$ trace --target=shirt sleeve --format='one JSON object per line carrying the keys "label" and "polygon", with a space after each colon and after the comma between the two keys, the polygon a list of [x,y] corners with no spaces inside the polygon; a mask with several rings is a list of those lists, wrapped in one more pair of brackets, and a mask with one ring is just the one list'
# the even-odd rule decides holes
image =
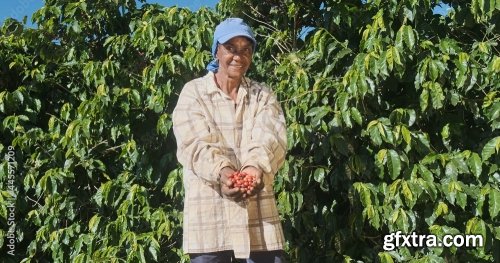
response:
{"label": "shirt sleeve", "polygon": [[242,168],[249,166],[254,166],[262,169],[265,174],[275,175],[284,162],[286,153],[287,143],[285,118],[281,107],[274,94],[266,93],[259,101],[259,106],[251,132],[251,138],[250,143],[242,148]]}
{"label": "shirt sleeve", "polygon": [[206,115],[203,109],[207,106],[202,104],[202,100],[196,89],[187,85],[182,90],[172,116],[173,122],[173,129],[177,144],[177,157],[179,162],[187,169],[191,170],[199,177],[213,184],[219,184],[219,173],[221,169],[227,166],[234,168],[229,158],[225,156],[220,143],[220,135],[214,129],[210,129]]}

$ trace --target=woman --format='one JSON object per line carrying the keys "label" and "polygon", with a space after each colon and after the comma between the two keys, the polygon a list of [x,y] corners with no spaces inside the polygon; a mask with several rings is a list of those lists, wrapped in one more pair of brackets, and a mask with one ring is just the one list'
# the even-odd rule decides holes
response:
{"label": "woman", "polygon": [[[251,64],[253,52],[256,48],[256,40],[250,27],[239,18],[228,18],[215,28],[212,52],[215,59],[207,66],[208,74],[187,83],[183,88],[173,114],[173,126],[177,144],[177,157],[183,168],[183,181],[185,189],[183,232],[183,250],[190,255],[191,262],[231,262],[232,258],[244,259],[248,262],[283,262],[283,250],[284,238],[272,187],[275,174],[284,162],[286,150],[286,128],[283,112],[274,94],[266,86],[244,77]],[[230,178],[235,171],[247,174],[256,179],[248,189],[236,187]]]}

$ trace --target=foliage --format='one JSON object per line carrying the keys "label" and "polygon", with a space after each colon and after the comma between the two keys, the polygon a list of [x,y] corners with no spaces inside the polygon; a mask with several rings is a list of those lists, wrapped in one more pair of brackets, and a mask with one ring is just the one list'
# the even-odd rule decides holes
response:
{"label": "foliage", "polygon": [[[272,54],[276,63],[259,62],[257,67],[263,67],[256,76],[278,90],[287,114],[290,154],[276,184],[281,213],[284,217],[286,238],[289,243],[289,253],[293,262],[348,262],[352,261],[375,262],[491,262],[500,260],[499,205],[500,173],[499,100],[498,96],[500,61],[497,45],[500,38],[498,27],[500,6],[498,1],[442,1],[454,8],[446,17],[432,13],[438,3],[429,1],[289,1],[227,1],[219,6],[223,11],[248,17],[259,29],[261,54]],[[446,234],[482,234],[486,244],[479,248],[401,248],[387,252],[383,250],[383,235],[400,230],[404,233],[435,234],[441,237]],[[310,30],[305,37],[299,33],[301,28]]]}
{"label": "foliage", "polygon": [[[10,164],[4,160],[0,167],[0,231],[3,236],[8,230],[8,204],[13,201],[16,208],[16,256],[8,256],[5,241],[0,241],[2,256],[6,262],[119,262],[181,262],[187,260],[181,249],[182,217],[182,175],[176,161],[170,114],[184,82],[204,73],[204,65],[209,61],[212,30],[221,18],[233,15],[243,16],[256,30],[259,45],[249,76],[266,83],[276,90],[287,115],[289,146],[289,156],[274,185],[285,231],[290,262],[494,262],[500,260],[500,120],[498,28],[500,1],[443,1],[454,9],[446,16],[431,13],[438,2],[409,0],[395,1],[251,1],[222,0],[216,11],[204,9],[194,12],[182,8],[158,6],[130,0],[96,1],[46,0],[45,6],[34,14],[37,29],[27,28],[20,22],[8,18],[0,29],[0,132],[0,154],[5,155],[11,145],[15,150],[15,191],[7,191]],[[393,251],[383,251],[383,235],[399,230],[424,234],[482,234],[486,241],[482,248],[397,248]]]}
{"label": "foliage", "polygon": [[[182,184],[175,156],[175,142],[171,132],[171,112],[182,84],[201,73],[209,56],[208,48],[216,15],[204,8],[195,13],[175,7],[164,9],[157,5],[143,4],[139,9],[134,1],[49,1],[32,16],[39,29],[24,28],[18,21],[8,20],[3,24],[0,42],[2,67],[0,100],[2,143],[1,149],[3,155],[8,146],[14,146],[17,164],[15,190],[17,245],[15,262],[63,262],[141,261],[181,261],[183,253],[179,248],[181,239]],[[6,203],[2,202],[1,222],[3,231],[7,231]],[[3,179],[7,173],[7,164],[2,162],[1,173]]]}

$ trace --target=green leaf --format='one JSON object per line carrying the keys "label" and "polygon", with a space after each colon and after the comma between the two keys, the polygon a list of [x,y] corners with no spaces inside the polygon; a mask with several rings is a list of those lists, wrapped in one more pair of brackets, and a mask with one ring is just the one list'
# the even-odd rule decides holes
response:
{"label": "green leaf", "polygon": [[387,162],[388,171],[391,178],[391,179],[395,180],[400,174],[401,170],[401,162],[398,154],[394,149],[393,151],[392,149],[388,151]]}
{"label": "green leaf", "polygon": [[[499,58],[496,54],[492,60],[491,59],[490,65],[491,71],[496,73],[500,72],[500,56]],[[500,2],[497,1],[498,6],[497,9],[500,9]]]}
{"label": "green leaf", "polygon": [[487,144],[483,147],[482,154],[482,160],[485,161],[489,159],[494,153],[498,153],[500,149],[500,136],[498,136],[485,143]]}
{"label": "green leaf", "polygon": [[430,72],[428,72],[432,82],[436,81],[440,74],[438,65],[437,65],[436,61],[430,59],[428,67],[429,71]]}
{"label": "green leaf", "polygon": [[442,128],[441,133],[441,135],[443,142],[445,145],[445,146],[449,147],[449,142],[450,132],[450,128],[449,130],[450,125],[448,124],[447,124]]}
{"label": "green leaf", "polygon": [[443,102],[445,98],[441,85],[438,83],[434,82],[430,85],[431,97],[432,105],[434,109],[439,109],[443,107]]}
{"label": "green leaf", "polygon": [[387,51],[384,50],[380,55],[380,57],[377,61],[377,66],[381,75],[386,77],[389,76],[388,69],[387,55]]}
{"label": "green leaf", "polygon": [[402,126],[401,132],[402,132],[403,139],[407,145],[411,145],[411,134],[407,127],[406,126]]}
{"label": "green leaf", "polygon": [[[391,128],[390,124],[387,124],[380,122],[378,126],[380,132],[384,141],[391,144],[395,144],[394,135],[392,131],[392,126]],[[383,120],[389,122],[387,121],[389,120],[385,119]]]}
{"label": "green leaf", "polygon": [[138,246],[139,250],[137,253],[138,253],[137,257],[139,260],[139,262],[145,263],[147,262],[145,258],[145,255],[143,246]]}
{"label": "green leaf", "polygon": [[483,214],[483,210],[485,198],[489,193],[490,192],[490,188],[489,185],[487,185],[480,188],[481,189],[476,188],[474,189],[475,191],[474,192],[476,193],[474,198],[476,199],[474,208],[475,210],[475,215],[478,216],[482,216]]}
{"label": "green leaf", "polygon": [[415,45],[415,36],[413,30],[413,28],[409,25],[405,25],[407,26],[404,26],[403,34],[404,36],[403,38],[408,49],[413,50],[413,49]]}
{"label": "green leaf", "polygon": [[[382,138],[380,133],[380,129],[378,127],[378,122],[377,120],[373,120],[375,121],[371,121],[368,125],[367,130],[369,132],[370,138],[374,145],[379,146],[382,144]],[[376,125],[371,125],[374,124]]]}
{"label": "green leaf", "polygon": [[395,209],[392,214],[390,219],[393,224],[395,223],[396,227],[395,229],[397,229],[407,233],[410,227],[408,215],[406,211],[402,208],[398,208],[400,209]]}
{"label": "green leaf", "polygon": [[350,113],[349,111],[343,111],[345,112],[341,112],[342,120],[344,121],[345,125],[345,127],[352,128],[352,125]]}
{"label": "green leaf", "polygon": [[89,229],[91,233],[95,233],[96,232],[99,225],[100,220],[101,218],[100,216],[96,214],[89,220]]}
{"label": "green leaf", "polygon": [[302,208],[303,202],[303,194],[299,192],[296,192],[294,196],[293,194],[294,206],[294,211],[298,211]]}
{"label": "green leaf", "polygon": [[168,174],[166,183],[165,184],[162,190],[169,196],[173,199],[177,194],[181,194],[177,191],[176,191],[182,182],[182,177],[181,172],[182,170],[178,168],[173,170]]}
{"label": "green leaf", "polygon": [[495,188],[491,188],[490,192],[489,193],[489,200],[488,198],[489,206],[489,213],[492,220],[496,220],[495,219],[498,215],[500,211],[500,192],[499,190]]}
{"label": "green leaf", "polygon": [[394,261],[390,254],[387,252],[379,252],[378,256],[380,261],[380,263],[394,263]]}
{"label": "green leaf", "polygon": [[281,213],[286,214],[290,214],[292,210],[290,196],[287,192],[283,191],[278,196],[278,207]]}
{"label": "green leaf", "polygon": [[445,173],[446,175],[449,179],[456,180],[456,179],[458,175],[458,171],[457,167],[456,167],[454,162],[448,162],[445,167]]}
{"label": "green leaf", "polygon": [[311,108],[307,114],[307,116],[312,116],[311,124],[314,126],[319,126],[320,123],[323,118],[329,113],[333,111],[331,107],[329,106],[320,106],[312,108]]}
{"label": "green leaf", "polygon": [[445,194],[447,200],[453,205],[454,205],[456,200],[457,194],[458,193],[463,191],[461,184],[461,182],[456,181],[455,182],[456,178],[452,178],[453,181],[444,182],[442,185],[444,194]]}
{"label": "green leaf", "polygon": [[81,32],[81,29],[79,24],[78,21],[74,21],[72,24],[72,30],[75,31],[73,32],[77,34]]}
{"label": "green leaf", "polygon": [[483,236],[483,238],[486,238],[486,226],[484,221],[477,217],[474,217],[467,221],[466,226],[465,234],[478,234]]}
{"label": "green leaf", "polygon": [[398,48],[393,46],[392,49],[393,56],[394,60],[395,63],[401,66],[403,66],[399,52]]}
{"label": "green leaf", "polygon": [[403,180],[401,184],[402,188],[403,189],[401,189],[404,196],[407,204],[409,208],[413,207],[413,206],[415,202],[415,198],[416,198],[410,187],[408,182],[404,180]]}
{"label": "green leaf", "polygon": [[359,182],[357,182],[353,184],[354,187],[360,196],[360,200],[363,206],[363,207],[367,207],[371,205],[372,205],[370,189],[364,184]]}
{"label": "green leaf", "polygon": [[494,230],[492,231],[495,238],[495,239],[500,240],[500,226],[494,227]]}
{"label": "green leaf", "polygon": [[351,116],[358,125],[362,125],[363,122],[361,113],[360,113],[358,109],[354,107],[351,107],[350,112],[351,112]]}
{"label": "green leaf", "polygon": [[376,163],[380,164],[384,164],[386,163],[387,149],[381,149],[377,154],[376,159]]}
{"label": "green leaf", "polygon": [[171,118],[167,113],[163,113],[158,120],[156,128],[158,134],[165,136],[167,136],[172,127],[172,123],[173,125]]}
{"label": "green leaf", "polygon": [[434,213],[437,215],[435,216],[447,215],[449,211],[448,206],[443,202],[439,202]]}
{"label": "green leaf", "polygon": [[159,260],[158,259],[157,253],[158,253],[160,249],[160,245],[156,239],[152,238],[150,245],[148,248],[148,250],[152,256],[155,261]]}
{"label": "green leaf", "polygon": [[463,192],[458,192],[456,198],[456,202],[464,211],[467,204],[467,194]]}
{"label": "green leaf", "polygon": [[377,210],[374,205],[369,205],[369,206],[363,209],[363,216],[368,219],[371,225],[376,229],[380,229],[380,216]]}
{"label": "green leaf", "polygon": [[476,153],[472,153],[470,157],[467,159],[467,163],[470,170],[477,179],[478,179],[482,172],[482,161],[480,156]]}
{"label": "green leaf", "polygon": [[426,88],[425,87],[422,91],[422,93],[420,95],[420,107],[422,111],[424,111],[426,110],[428,106],[429,96],[429,90]]}
{"label": "green leaf", "polygon": [[336,103],[335,105],[339,107],[338,110],[341,111],[346,111],[348,110],[349,94],[345,92],[343,92],[339,94],[337,98]]}
{"label": "green leaf", "polygon": [[431,181],[422,180],[422,178],[418,178],[420,179],[419,181],[423,187],[425,191],[429,196],[432,201],[435,201],[437,197],[438,191],[436,184]]}
{"label": "green leaf", "polygon": [[314,180],[319,183],[322,183],[325,177],[325,169],[323,168],[316,168],[314,174]]}
{"label": "green leaf", "polygon": [[24,100],[24,94],[23,96],[22,90],[24,90],[24,87],[21,87],[12,93],[12,97],[16,99],[16,103],[21,104],[23,104]]}
{"label": "green leaf", "polygon": [[400,29],[398,31],[396,35],[396,39],[395,44],[396,47],[402,49],[403,47],[403,33],[405,25],[402,25]]}
{"label": "green leaf", "polygon": [[389,48],[385,54],[385,60],[387,64],[387,69],[388,67],[389,71],[392,71],[394,66],[394,53],[392,52],[392,48]]}

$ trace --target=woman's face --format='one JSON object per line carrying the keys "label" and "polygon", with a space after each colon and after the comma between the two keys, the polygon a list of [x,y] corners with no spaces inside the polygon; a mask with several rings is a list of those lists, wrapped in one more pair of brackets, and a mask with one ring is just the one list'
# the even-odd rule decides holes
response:
{"label": "woman's face", "polygon": [[242,36],[238,36],[231,39],[225,43],[218,45],[218,50],[216,56],[219,61],[219,67],[218,72],[226,75],[231,78],[242,78],[245,73],[248,69],[252,61],[253,49],[253,43],[247,38]]}

